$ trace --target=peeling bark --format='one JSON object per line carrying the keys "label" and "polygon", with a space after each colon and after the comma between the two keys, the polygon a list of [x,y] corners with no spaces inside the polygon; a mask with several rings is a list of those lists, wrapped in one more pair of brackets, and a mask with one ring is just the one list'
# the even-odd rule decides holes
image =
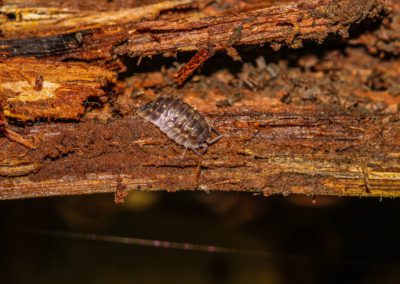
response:
{"label": "peeling bark", "polygon": [[[4,114],[8,121],[0,118],[1,136],[5,128],[33,144],[36,149],[30,149],[0,136],[0,199],[110,192],[119,192],[117,200],[128,190],[153,190],[248,191],[265,195],[298,193],[316,195],[395,197],[400,195],[400,62],[396,55],[397,34],[395,21],[400,13],[397,1],[311,1],[256,4],[250,1],[225,2],[177,0],[135,6],[128,0],[124,6],[106,2],[65,0],[62,7],[57,1],[36,1],[5,1],[0,9],[0,99],[4,104]],[[155,127],[135,115],[138,106],[161,94],[168,94],[181,98],[204,114],[225,137],[209,147],[207,154],[200,157],[189,151],[181,158],[184,149],[170,140]],[[196,56],[186,65],[161,62],[161,55],[170,56],[178,52],[206,50],[211,53]],[[365,31],[347,40],[349,28],[363,25],[366,20],[375,21],[377,28]],[[332,34],[341,37],[340,46],[315,47]],[[120,57],[127,55],[139,57],[156,56],[153,60],[143,59],[145,67],[135,67],[132,60]],[[208,59],[213,52],[223,50],[240,63],[234,63],[219,53]],[[278,52],[258,45],[269,44],[276,51],[281,45],[289,48]],[[373,55],[381,52],[394,57],[384,60]],[[203,73],[194,71],[208,58]],[[304,40],[308,42],[308,49],[301,49]],[[176,82],[182,85],[179,89],[174,84],[174,74]]]}
{"label": "peeling bark", "polygon": [[[188,19],[168,20],[153,20],[162,11],[193,5],[194,1],[182,0],[162,2],[130,10],[103,12],[77,12],[61,10],[55,13],[54,8],[32,9],[26,10],[5,6],[2,11],[5,15],[14,14],[18,21],[5,21],[2,25],[2,33],[9,38],[0,42],[0,55],[7,57],[20,56],[51,56],[87,59],[110,58],[115,49],[116,54],[121,55],[128,54],[132,56],[149,56],[161,53],[172,56],[181,51],[193,51],[212,46],[214,50],[222,50],[233,45],[244,45],[272,43],[276,48],[284,44],[296,48],[301,47],[304,40],[313,40],[321,43],[331,33],[347,37],[350,24],[359,22],[368,17],[374,17],[384,10],[383,2],[378,0],[360,1],[307,1],[286,4],[236,13],[230,15],[201,18],[194,16]],[[30,17],[34,18],[33,23],[44,23],[40,28],[33,25]],[[32,16],[40,12],[41,17]],[[29,16],[23,16],[25,11]]]}

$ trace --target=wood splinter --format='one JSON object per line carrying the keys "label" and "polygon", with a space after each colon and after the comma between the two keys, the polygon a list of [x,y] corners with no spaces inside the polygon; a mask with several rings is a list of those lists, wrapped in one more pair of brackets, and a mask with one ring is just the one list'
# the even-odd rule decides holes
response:
{"label": "wood splinter", "polygon": [[7,127],[7,122],[3,112],[3,105],[1,101],[0,103],[0,133],[2,134],[8,139],[13,142],[15,142],[24,146],[30,149],[35,149],[35,146],[30,142],[17,133],[11,130]]}
{"label": "wood splinter", "polygon": [[206,60],[213,56],[215,52],[211,49],[200,49],[189,61],[189,62],[178,71],[174,74],[174,79],[176,84],[179,86],[183,85],[183,84],[187,79],[190,75],[192,75],[195,70],[196,70],[203,65]]}

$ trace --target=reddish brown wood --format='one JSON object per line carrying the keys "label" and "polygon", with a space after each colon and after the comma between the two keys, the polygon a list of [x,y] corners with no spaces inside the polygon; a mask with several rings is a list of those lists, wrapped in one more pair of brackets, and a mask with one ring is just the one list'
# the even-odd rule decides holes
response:
{"label": "reddish brown wood", "polygon": [[35,148],[33,144],[29,141],[25,139],[20,135],[13,131],[8,128],[7,123],[6,117],[5,117],[3,109],[3,103],[1,99],[0,101],[0,134],[2,134],[6,137],[11,141],[17,143],[18,143],[30,149],[34,149]]}
{"label": "reddish brown wood", "polygon": [[209,58],[214,54],[214,52],[210,50],[206,49],[200,49],[190,60],[186,65],[181,68],[178,72],[174,74],[174,79],[178,86],[183,84],[187,79],[196,70]]}
{"label": "reddish brown wood", "polygon": [[[0,94],[4,101],[4,118],[0,118],[0,127],[3,134],[12,133],[35,145],[34,150],[0,136],[0,199],[6,199],[105,192],[116,192],[116,201],[121,203],[128,190],[151,190],[248,191],[263,195],[296,193],[320,195],[394,197],[400,195],[400,142],[399,93],[400,63],[396,55],[398,37],[396,22],[399,14],[398,1],[359,0],[321,1],[313,0],[257,3],[253,2],[218,1],[206,6],[187,0],[166,1],[139,6],[128,0],[122,7],[112,2],[66,0],[61,8],[58,1],[32,1],[23,2],[24,7],[10,5],[9,0],[1,7],[0,68]],[[226,136],[209,147],[206,155],[200,157],[190,152],[181,158],[182,149],[153,126],[136,116],[137,107],[161,94],[169,94],[182,99],[205,115]],[[125,55],[141,57],[157,55],[172,56],[185,51],[200,51],[178,74],[174,65],[144,58],[143,70],[133,64]],[[210,54],[204,50],[225,51],[236,60],[242,57],[243,65],[231,65],[232,60],[217,55],[208,60],[216,66],[181,84]],[[336,36],[335,44],[318,47],[329,35]],[[349,27],[357,28],[358,35],[347,41]],[[173,74],[177,74],[176,82],[183,85],[178,89],[173,86]],[[301,48],[305,40],[308,47],[297,52],[290,49]],[[369,28],[365,21],[375,22],[376,28]],[[236,46],[249,46],[241,51],[236,53]],[[276,52],[261,46],[268,43]],[[282,45],[289,48],[278,51]]]}

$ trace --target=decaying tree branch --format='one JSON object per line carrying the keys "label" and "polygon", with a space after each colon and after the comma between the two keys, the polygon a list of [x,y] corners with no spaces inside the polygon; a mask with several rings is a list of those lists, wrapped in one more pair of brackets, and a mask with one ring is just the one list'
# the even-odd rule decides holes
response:
{"label": "decaying tree branch", "polygon": [[[195,50],[205,47],[214,50],[227,49],[234,45],[242,45],[271,43],[274,48],[284,44],[294,47],[301,47],[302,41],[307,39],[322,42],[331,32],[347,36],[347,31],[351,23],[356,23],[368,17],[374,17],[385,8],[380,1],[310,1],[258,9],[226,16],[217,16],[205,18],[194,17],[187,20],[172,20],[152,21],[161,11],[194,5],[194,1],[180,0],[159,3],[130,9],[105,12],[49,7],[30,7],[25,3],[24,8],[5,3],[0,10],[4,15],[13,15],[16,20],[2,20],[1,29],[4,40],[0,40],[0,54],[6,57],[26,56],[49,57],[53,60],[72,58],[83,60],[93,60],[91,65],[87,64],[58,63],[52,68],[48,68],[50,61],[19,59],[0,61],[0,92],[6,97],[5,112],[6,116],[23,120],[34,120],[38,118],[75,119],[84,112],[82,105],[89,97],[99,97],[104,94],[104,87],[115,81],[116,74],[105,70],[118,68],[109,62],[116,60],[113,54],[139,56],[153,55],[159,53],[175,54],[179,51]],[[37,78],[43,78],[43,89],[34,89]],[[99,65],[103,70],[93,67],[93,64]],[[178,83],[183,83],[184,79],[177,78]],[[85,83],[79,81],[81,75]]]}
{"label": "decaying tree branch", "polygon": [[[312,0],[252,10],[225,16],[218,16],[203,18],[193,17],[186,20],[142,20],[155,18],[162,11],[193,5],[196,1],[182,0],[163,2],[129,10],[102,12],[59,10],[56,14],[53,7],[40,9],[21,9],[5,5],[1,11],[6,15],[14,14],[19,21],[7,21],[2,24],[2,33],[11,39],[0,41],[0,54],[4,56],[55,56],[91,59],[102,57],[111,57],[114,47],[117,54],[129,54],[133,56],[148,56],[160,53],[173,56],[179,51],[189,51],[211,46],[217,51],[233,45],[242,45],[272,43],[276,49],[283,43],[295,48],[302,47],[302,40],[314,40],[321,43],[331,32],[347,37],[350,24],[359,22],[368,17],[374,17],[385,8],[380,0],[358,1],[320,1]],[[37,28],[35,22],[44,24]],[[40,13],[40,17],[34,17],[35,13]]]}
{"label": "decaying tree branch", "polygon": [[293,48],[302,47],[303,40],[313,40],[321,43],[330,33],[348,36],[348,29],[350,24],[359,22],[369,16],[376,16],[383,8],[380,1],[327,1],[323,2],[317,1],[310,1],[267,8],[221,17],[170,22],[162,21],[147,21],[136,24],[134,28],[140,32],[149,32],[149,37],[132,34],[127,44],[117,48],[119,54],[128,52],[134,55],[140,56],[166,52],[173,54],[178,51],[184,51],[197,50],[201,47],[211,47],[216,50],[222,50],[233,45],[245,45],[271,43],[274,48],[278,49],[283,44],[288,45]]}
{"label": "decaying tree branch", "polygon": [[[1,154],[0,175],[4,177],[0,185],[0,198],[14,198],[116,191],[118,176],[127,189],[142,190],[154,190],[165,189],[173,191],[193,189],[209,191],[220,190],[252,191],[269,195],[275,193],[296,193],[356,196],[400,196],[399,132],[395,127],[400,127],[400,121],[392,124],[393,116],[334,115],[328,111],[322,114],[313,110],[297,114],[289,108],[261,113],[259,109],[249,108],[239,113],[235,111],[213,112],[212,119],[216,121],[215,125],[225,136],[220,142],[213,145],[205,156],[200,157],[188,152],[182,160],[181,155],[184,149],[171,142],[154,127],[138,118],[128,117],[116,120],[106,125],[95,123],[85,123],[72,125],[32,126],[29,136],[33,136],[37,133],[44,133],[37,151],[28,151],[22,147],[2,140],[1,147],[7,151]],[[209,104],[198,108],[212,108]]]}
{"label": "decaying tree branch", "polygon": [[[8,129],[32,143],[36,149],[30,149],[0,136],[0,199],[109,192],[120,190],[200,190],[249,191],[266,195],[297,193],[314,195],[373,196],[392,197],[400,195],[400,61],[395,57],[385,60],[375,57],[375,53],[397,55],[395,24],[389,20],[398,17],[400,10],[396,1],[389,1],[389,5],[379,0],[355,1],[308,1],[261,5],[247,1],[231,7],[232,1],[227,2],[176,0],[137,6],[127,3],[123,8],[111,3],[67,1],[61,8],[58,1],[36,1],[25,2],[23,7],[13,1],[5,1],[0,9],[0,95],[5,104],[2,113],[9,119]],[[154,98],[159,94],[169,94],[181,98],[204,114],[225,136],[200,157],[189,151],[181,158],[184,149],[170,140],[156,128],[135,115],[138,106]],[[282,45],[299,49],[305,41],[321,43],[332,33],[347,39],[349,28],[366,20],[382,22],[378,28],[386,31],[387,37],[370,30],[353,37],[336,50],[332,48],[314,53],[285,51],[276,52],[255,46],[268,44],[276,51]],[[179,51],[199,51],[199,55],[192,59],[186,67],[170,65],[149,70],[129,72],[120,58],[126,55],[141,57],[157,55],[172,56]],[[208,74],[201,74],[182,84],[207,58],[209,62],[218,61]],[[227,66],[231,59],[209,56],[223,49],[234,59],[244,58],[238,71],[237,65]],[[248,45],[252,50],[239,54],[235,48]],[[173,84],[174,77],[183,86],[179,89]]]}

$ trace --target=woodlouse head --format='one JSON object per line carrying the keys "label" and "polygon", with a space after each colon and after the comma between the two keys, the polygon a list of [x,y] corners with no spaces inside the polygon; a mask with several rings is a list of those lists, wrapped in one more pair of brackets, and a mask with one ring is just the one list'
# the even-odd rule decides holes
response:
{"label": "woodlouse head", "polygon": [[197,138],[197,142],[199,146],[200,146],[206,143],[206,141],[210,136],[211,134],[208,128],[207,131],[203,131],[203,133],[199,134]]}
{"label": "woodlouse head", "polygon": [[145,112],[151,108],[153,106],[154,102],[150,102],[141,106],[140,107],[137,112],[139,115]]}

